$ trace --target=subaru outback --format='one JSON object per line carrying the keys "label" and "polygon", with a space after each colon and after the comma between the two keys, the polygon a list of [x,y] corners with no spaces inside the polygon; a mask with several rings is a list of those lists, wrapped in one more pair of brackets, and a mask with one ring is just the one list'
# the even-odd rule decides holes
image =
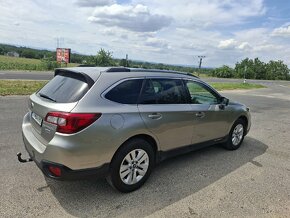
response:
{"label": "subaru outback", "polygon": [[226,149],[233,150],[239,148],[251,125],[250,111],[245,105],[232,101],[220,95],[217,91],[197,77],[182,72],[110,67],[106,68],[90,67],[77,67],[73,68],[56,69],[54,77],[42,88],[30,96],[28,103],[29,111],[24,117],[22,127],[24,145],[30,157],[26,160],[21,158],[21,153],[18,154],[18,158],[21,162],[34,161],[47,177],[62,180],[104,176],[112,186],[122,192],[129,192],[140,188],[148,178],[154,166],[161,161],[172,156],[215,144],[223,144]]}

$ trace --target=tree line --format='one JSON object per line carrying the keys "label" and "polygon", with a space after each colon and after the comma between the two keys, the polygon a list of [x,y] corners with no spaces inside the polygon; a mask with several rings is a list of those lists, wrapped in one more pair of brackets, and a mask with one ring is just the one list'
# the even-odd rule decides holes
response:
{"label": "tree line", "polygon": [[[19,57],[36,59],[40,59],[40,60],[44,59],[54,61],[56,61],[56,51],[52,51],[43,49],[36,49],[24,47],[20,46],[20,47],[12,45],[2,44],[0,44],[0,55],[7,55],[7,53],[11,52],[15,52],[19,54]],[[87,55],[83,55],[75,53],[71,53],[71,62],[74,63],[82,63],[83,60],[87,57],[89,57]]]}
{"label": "tree line", "polygon": [[[215,69],[207,68],[198,69],[197,67],[185,66],[181,66],[158,63],[147,62],[113,58],[112,52],[101,49],[94,55],[84,55],[73,53],[71,55],[71,62],[87,65],[106,66],[120,66],[138,68],[167,70],[187,72],[194,74],[201,73],[216,77],[227,78],[238,78],[255,79],[278,80],[290,80],[289,70],[288,66],[281,61],[270,61],[267,63],[262,62],[259,58],[251,59],[247,58],[241,61],[236,63],[234,69],[226,65]],[[18,53],[20,57],[38,59],[42,60],[47,69],[50,70],[60,65],[56,61],[56,51],[41,50],[24,47],[19,47],[11,45],[0,44],[0,55],[4,55],[12,51]]]}
{"label": "tree line", "polygon": [[[100,49],[96,55],[84,55],[75,53],[71,53],[71,63],[75,63],[87,65],[106,66],[119,66],[139,68],[152,69],[159,69],[166,70],[181,71],[190,73],[194,73],[198,72],[198,68],[192,67],[171,65],[159,63],[155,63],[140,61],[113,58],[113,53],[109,51],[105,51],[104,49]],[[42,60],[42,62],[49,66],[46,70],[50,70],[54,67],[59,67],[59,65],[56,61],[56,52],[54,51],[34,49],[33,48],[21,47],[10,45],[4,44],[0,44],[0,55],[7,55],[8,52],[15,52],[19,54],[19,57],[37,59]],[[202,68],[202,73],[210,73],[213,69]]]}
{"label": "tree line", "polygon": [[267,63],[263,62],[258,58],[252,59],[246,58],[240,62],[236,63],[234,68],[228,67],[230,66],[225,65],[212,71],[210,75],[215,77],[226,78],[238,78],[253,79],[257,79],[262,80],[260,79],[269,80],[290,80],[290,76],[289,71],[290,73],[288,66],[281,61],[282,60],[274,61],[272,60]]}
{"label": "tree line", "polygon": [[[100,49],[97,54],[96,56],[91,56],[87,58],[85,58],[83,63],[91,65],[102,66],[119,66],[135,68],[154,69],[169,70],[174,71],[178,71],[192,73],[196,73],[200,70],[196,67],[182,66],[165,64],[161,63],[157,63],[138,61],[122,59],[114,59],[113,56],[112,52],[108,51],[103,50],[105,49]],[[209,73],[214,70],[210,68],[201,68],[201,73],[205,74],[209,74]]]}

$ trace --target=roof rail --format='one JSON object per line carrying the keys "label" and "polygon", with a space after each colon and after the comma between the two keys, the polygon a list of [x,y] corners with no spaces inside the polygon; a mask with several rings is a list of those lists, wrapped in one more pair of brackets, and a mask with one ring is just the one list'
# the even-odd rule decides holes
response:
{"label": "roof rail", "polygon": [[172,73],[186,75],[191,76],[196,78],[200,78],[190,73],[177,71],[166,70],[154,69],[135,68],[118,67],[110,67],[112,68],[108,68],[105,72],[148,72],[165,73]]}
{"label": "roof rail", "polygon": [[168,70],[152,69],[136,68],[130,68],[130,71],[133,72],[153,72],[168,73],[172,73],[186,75],[191,76],[196,78],[200,78],[190,73],[177,71]]}
{"label": "roof rail", "polygon": [[76,67],[96,67],[96,65],[92,64],[81,64]]}
{"label": "roof rail", "polygon": [[129,72],[132,71],[128,68],[122,67],[110,67],[112,68],[108,68],[105,72]]}

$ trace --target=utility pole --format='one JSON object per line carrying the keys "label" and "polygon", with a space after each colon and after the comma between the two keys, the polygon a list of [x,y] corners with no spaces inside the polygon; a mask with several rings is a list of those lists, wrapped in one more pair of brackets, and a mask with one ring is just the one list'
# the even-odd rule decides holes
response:
{"label": "utility pole", "polygon": [[205,56],[198,56],[199,60],[199,66],[198,77],[200,75],[201,67],[203,58],[207,57]]}
{"label": "utility pole", "polygon": [[247,66],[245,66],[244,71],[244,82],[242,83],[246,83],[246,76]]}
{"label": "utility pole", "polygon": [[128,54],[126,54],[126,67],[129,67],[128,60]]}

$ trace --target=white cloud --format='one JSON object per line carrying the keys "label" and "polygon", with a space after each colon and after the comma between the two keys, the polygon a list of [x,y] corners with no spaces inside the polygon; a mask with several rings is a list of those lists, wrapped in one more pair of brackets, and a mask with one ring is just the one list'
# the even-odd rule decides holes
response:
{"label": "white cloud", "polygon": [[14,20],[13,25],[18,26],[21,24],[17,21],[15,21]]}
{"label": "white cloud", "polygon": [[290,35],[290,25],[286,26],[284,26],[274,29],[272,33],[273,36],[278,36],[289,37]]}
{"label": "white cloud", "polygon": [[[156,1],[148,0],[128,0],[124,1],[110,0],[75,0],[49,1],[33,0],[29,1],[13,0],[0,0],[0,27],[1,31],[0,42],[55,50],[56,38],[60,37],[64,39],[62,46],[69,47],[74,51],[86,54],[96,54],[101,47],[114,52],[114,57],[119,58],[129,54],[130,59],[177,64],[198,64],[198,55],[205,55],[204,66],[220,66],[224,64],[232,65],[246,57],[254,58],[258,57],[262,60],[267,61],[271,59],[281,59],[290,65],[290,50],[286,48],[289,43],[290,20],[276,21],[272,19],[275,14],[271,14],[271,10],[265,10],[271,6],[267,1],[259,0],[160,0]],[[280,22],[286,23],[280,27]]]}
{"label": "white cloud", "polygon": [[251,49],[251,47],[249,43],[248,42],[244,42],[240,44],[237,48],[243,50],[247,50]]}
{"label": "white cloud", "polygon": [[233,50],[237,49],[242,50],[247,50],[251,49],[251,47],[249,43],[247,42],[240,42],[235,39],[231,38],[232,39],[222,40],[220,41],[218,47],[220,49],[229,50]]}
{"label": "white cloud", "polygon": [[156,38],[148,38],[145,43],[145,45],[153,47],[164,48],[170,48],[170,47],[167,41],[165,40],[160,39]]}
{"label": "white cloud", "polygon": [[228,40],[223,40],[219,42],[218,48],[223,49],[233,49],[237,46],[238,42],[234,39],[226,39]]}
{"label": "white cloud", "polygon": [[76,0],[76,2],[75,2],[78,6],[83,7],[95,7],[102,6],[111,5],[117,2],[114,0]]}
{"label": "white cloud", "polygon": [[218,25],[221,26],[228,26],[238,24],[244,22],[250,18],[264,15],[266,11],[263,0],[242,0],[238,1],[230,0],[194,0],[196,1],[188,0],[160,0],[156,1],[146,0],[136,0],[133,2],[141,2],[149,6],[159,13],[163,13],[170,14],[179,25],[190,26],[194,26],[209,27]]}
{"label": "white cloud", "polygon": [[148,7],[144,5],[140,4],[134,5],[125,5],[113,4],[115,5],[101,7],[97,7],[93,13],[93,15],[88,18],[90,22],[109,27],[117,27],[132,31],[139,32],[152,32],[157,31],[167,26],[171,23],[171,19],[167,16],[156,14],[151,13]]}

